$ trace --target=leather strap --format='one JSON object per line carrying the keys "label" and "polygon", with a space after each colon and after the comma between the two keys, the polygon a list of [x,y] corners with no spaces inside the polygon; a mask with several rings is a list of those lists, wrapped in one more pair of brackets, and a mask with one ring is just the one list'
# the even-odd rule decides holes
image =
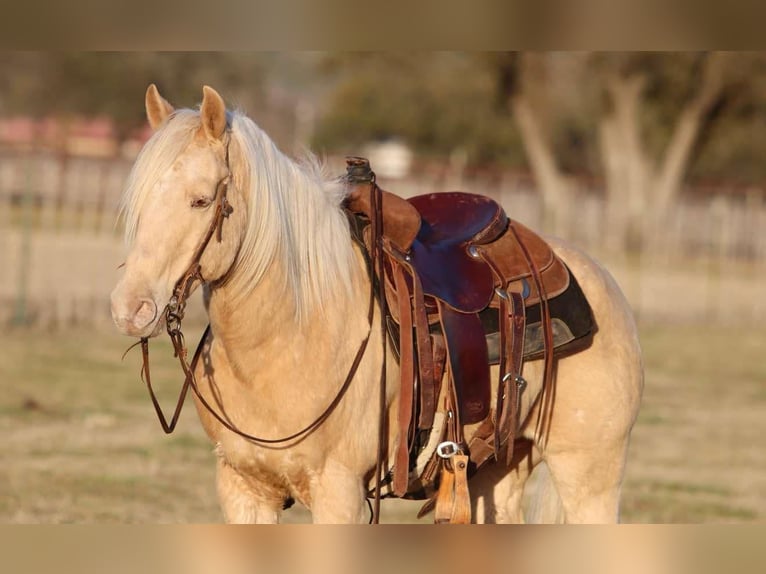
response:
{"label": "leather strap", "polygon": [[415,369],[413,351],[414,346],[413,335],[412,307],[402,265],[396,265],[394,271],[394,277],[398,297],[400,325],[400,367],[401,379],[398,416],[398,440],[394,460],[393,492],[399,498],[407,492],[409,470],[409,437],[414,405]]}
{"label": "leather strap", "polygon": [[[190,378],[186,376],[171,419],[168,423],[160,404],[153,389],[150,370],[148,340],[149,339],[143,338],[136,344],[140,344],[142,349],[142,361],[141,378],[147,386],[151,400],[159,420],[161,426],[166,435],[171,433],[175,430],[190,384]],[[199,344],[192,360],[191,369],[195,368],[201,353],[202,345],[210,330],[209,324],[202,336]]]}
{"label": "leather strap", "polygon": [[385,291],[385,262],[383,240],[383,226],[382,191],[376,182],[376,175],[370,169],[369,176],[370,180],[369,195],[372,212],[371,216],[372,272],[370,276],[371,289],[370,308],[370,332],[372,328],[375,276],[379,277],[377,297],[380,309],[380,325],[382,345],[382,356],[379,380],[379,406],[378,437],[374,492],[373,510],[371,520],[372,524],[378,524],[380,517],[381,490],[383,479],[383,469],[387,455],[387,418],[386,414],[387,400],[386,380],[387,368],[387,331],[386,320],[388,313]]}
{"label": "leather strap", "polygon": [[455,475],[454,500],[451,520],[451,524],[471,524],[471,512],[470,495],[468,487],[468,478],[467,474],[468,468],[468,456],[464,454],[455,454],[451,460]]}
{"label": "leather strap", "polygon": [[523,358],[525,327],[525,309],[522,295],[517,292],[504,292],[507,297],[501,297],[500,312],[500,325],[501,353],[500,378],[495,412],[496,418],[494,447],[497,460],[504,445],[506,449],[506,461],[509,465],[513,454],[513,445],[519,422],[519,393],[522,382],[521,373]]}
{"label": "leather strap", "polygon": [[417,427],[421,429],[429,429],[433,426],[438,390],[441,380],[441,372],[437,373],[438,364],[443,361],[446,355],[446,350],[442,344],[440,349],[435,348],[430,334],[422,286],[418,276],[413,274],[413,299],[415,326],[417,342],[420,403],[420,410]]}
{"label": "leather strap", "polygon": [[547,441],[553,398],[552,382],[553,360],[553,339],[548,300],[540,272],[514,225],[514,223],[510,221],[509,228],[516,239],[529,268],[531,275],[539,294],[540,300],[540,308],[544,347],[543,352],[544,367],[543,372],[543,381],[540,400],[541,404],[535,433],[544,445]]}
{"label": "leather strap", "polygon": [[433,373],[432,389],[427,393],[433,397],[430,408],[432,411],[429,415],[430,423],[428,427],[424,426],[420,428],[432,428],[435,412],[437,408],[437,401],[440,394],[446,366],[447,352],[443,334],[429,335],[429,340],[432,349]]}
{"label": "leather strap", "polygon": [[470,461],[473,465],[474,471],[481,467],[486,461],[495,456],[495,424],[491,417],[487,417],[475,431],[468,444],[468,450],[470,454]]}
{"label": "leather strap", "polygon": [[[410,263],[409,258],[396,249],[394,245],[388,244],[385,249],[389,257],[388,261],[392,268],[396,283],[394,287],[398,297],[401,310],[401,298],[407,298],[410,306],[415,332],[417,356],[419,400],[420,407],[417,424],[418,429],[430,429],[433,423],[433,418],[436,410],[437,390],[436,372],[435,362],[439,360],[432,343],[428,320],[424,294],[420,277]],[[407,277],[397,282],[398,274],[402,272],[402,268],[407,271]],[[408,347],[400,337],[400,353],[408,352],[401,348]],[[409,303],[410,295],[413,301]]]}
{"label": "leather strap", "polygon": [[466,425],[481,422],[490,412],[490,386],[489,363],[486,341],[478,314],[460,313],[437,299],[440,321],[446,341],[462,341],[457,345],[447,345],[447,352],[450,368],[450,378],[454,386],[455,396],[455,405],[461,423]]}
{"label": "leather strap", "polygon": [[452,456],[443,462],[440,485],[436,497],[434,523],[461,524],[471,524],[471,508],[467,474],[468,468],[468,456],[461,453]]}
{"label": "leather strap", "polygon": [[449,523],[452,516],[452,512],[454,503],[454,496],[455,474],[447,466],[446,462],[443,462],[440,477],[440,483],[435,500],[434,522],[438,524],[443,523]]}
{"label": "leather strap", "polygon": [[[152,401],[163,429],[168,434],[174,430],[189,386],[204,408],[223,426],[235,434],[252,442],[265,445],[277,445],[299,439],[319,427],[330,415],[341,401],[356,373],[369,341],[370,331],[362,342],[358,350],[347,375],[337,394],[332,401],[316,419],[301,429],[287,436],[274,439],[259,437],[243,431],[224,418],[215,408],[210,405],[199,390],[193,370],[205,340],[210,331],[209,324],[196,350],[191,366],[187,361],[187,351],[178,321],[174,330],[167,329],[185,378],[174,414],[169,424],[162,411],[151,384],[148,349],[148,339],[141,339],[143,354],[142,377],[145,381]],[[368,316],[371,320],[374,307],[374,298],[371,293],[370,310]]]}

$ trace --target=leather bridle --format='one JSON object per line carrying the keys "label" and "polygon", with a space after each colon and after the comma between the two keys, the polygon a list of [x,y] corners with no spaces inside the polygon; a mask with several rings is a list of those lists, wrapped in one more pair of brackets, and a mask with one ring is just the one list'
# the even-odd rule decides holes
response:
{"label": "leather bridle", "polygon": [[[372,330],[375,295],[373,282],[370,283],[370,294],[367,320],[369,328],[357,351],[346,378],[334,398],[318,417],[300,430],[280,438],[266,438],[253,435],[238,428],[210,405],[199,390],[194,371],[205,341],[210,333],[210,324],[206,327],[191,362],[187,361],[187,350],[181,327],[187,301],[195,281],[204,282],[201,270],[200,260],[215,233],[218,242],[222,241],[222,232],[223,222],[233,211],[227,200],[228,187],[231,177],[230,169],[229,174],[219,183],[214,200],[216,204],[216,210],[210,225],[202,240],[193,255],[191,264],[175,285],[171,299],[163,311],[167,332],[174,348],[174,355],[178,358],[185,377],[173,414],[169,422],[165,416],[153,390],[149,364],[148,337],[141,338],[140,343],[142,350],[143,361],[141,377],[146,384],[161,426],[167,435],[174,431],[190,386],[203,407],[223,426],[240,437],[263,446],[278,445],[301,439],[324,423],[341,401],[354,377],[366,350]],[[226,164],[229,168],[228,143],[226,149]]]}
{"label": "leather bridle", "polygon": [[190,367],[187,361],[187,351],[183,334],[181,330],[181,323],[184,317],[187,300],[196,281],[204,282],[200,261],[214,234],[218,243],[222,241],[223,221],[234,211],[228,201],[228,186],[231,179],[231,172],[229,166],[229,141],[225,148],[225,164],[229,173],[218,183],[213,201],[217,204],[212,220],[200,243],[193,254],[191,262],[179,280],[175,284],[171,298],[162,313],[166,324],[166,329],[174,348],[174,354],[179,360],[185,375],[185,379],[170,422],[168,422],[156,397],[151,381],[149,357],[148,337],[141,338],[139,342],[141,346],[143,362],[141,376],[146,384],[161,426],[166,434],[171,434],[175,429],[189,386],[194,388],[195,394],[199,395],[193,373],[193,368],[199,358],[204,341],[208,335],[210,329],[208,325],[199,343]]}

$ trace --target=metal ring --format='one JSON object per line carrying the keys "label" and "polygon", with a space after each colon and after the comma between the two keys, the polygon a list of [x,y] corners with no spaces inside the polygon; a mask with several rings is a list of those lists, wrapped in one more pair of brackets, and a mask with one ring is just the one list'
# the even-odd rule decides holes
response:
{"label": "metal ring", "polygon": [[436,446],[436,451],[437,455],[444,459],[448,459],[462,451],[460,447],[456,442],[451,441],[445,441]]}

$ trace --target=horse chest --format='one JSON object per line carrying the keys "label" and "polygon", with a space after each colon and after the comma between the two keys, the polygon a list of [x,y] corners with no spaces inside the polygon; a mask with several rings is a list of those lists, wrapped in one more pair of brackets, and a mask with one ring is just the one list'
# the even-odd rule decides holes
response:
{"label": "horse chest", "polygon": [[308,506],[310,502],[311,483],[318,473],[317,463],[309,453],[305,452],[298,446],[286,449],[270,449],[251,444],[237,437],[219,441],[216,446],[216,453],[235,469],[254,491],[280,491],[285,497],[291,496]]}

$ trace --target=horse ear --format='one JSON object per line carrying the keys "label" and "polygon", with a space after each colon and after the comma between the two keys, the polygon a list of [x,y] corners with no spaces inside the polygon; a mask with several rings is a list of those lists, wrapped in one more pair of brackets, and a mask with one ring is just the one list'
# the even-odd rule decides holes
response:
{"label": "horse ear", "polygon": [[226,113],[225,104],[221,96],[211,87],[205,85],[203,88],[203,99],[200,110],[203,130],[210,139],[221,139],[226,127]]}
{"label": "horse ear", "polygon": [[145,99],[145,106],[148,120],[152,129],[156,130],[162,123],[174,110],[173,106],[160,95],[156,85],[152,83],[147,88]]}

